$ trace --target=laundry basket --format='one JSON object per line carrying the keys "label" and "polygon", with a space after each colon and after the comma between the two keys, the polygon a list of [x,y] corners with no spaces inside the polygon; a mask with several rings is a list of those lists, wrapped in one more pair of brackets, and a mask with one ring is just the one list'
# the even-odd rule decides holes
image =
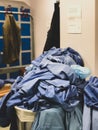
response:
{"label": "laundry basket", "polygon": [[34,118],[36,113],[31,111],[32,110],[23,109],[17,106],[15,106],[16,116],[17,114],[18,120],[17,118],[18,126],[19,128],[17,129],[21,130],[25,130],[30,129],[27,127],[31,127],[32,122],[33,124]]}

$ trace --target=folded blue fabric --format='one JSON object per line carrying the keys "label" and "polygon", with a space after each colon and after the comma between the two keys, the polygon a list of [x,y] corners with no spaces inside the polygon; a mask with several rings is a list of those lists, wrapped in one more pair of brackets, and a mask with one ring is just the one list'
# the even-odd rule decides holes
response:
{"label": "folded blue fabric", "polygon": [[87,106],[92,108],[98,110],[98,77],[94,76],[91,76],[90,79],[89,79],[87,84],[84,89],[84,102]]}

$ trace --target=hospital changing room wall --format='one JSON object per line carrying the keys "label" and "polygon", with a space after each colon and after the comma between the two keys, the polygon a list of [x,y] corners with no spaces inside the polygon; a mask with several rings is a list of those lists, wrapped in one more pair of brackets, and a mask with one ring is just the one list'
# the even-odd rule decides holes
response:
{"label": "hospital changing room wall", "polygon": [[[98,51],[97,40],[98,42],[97,36],[98,32],[96,31],[98,30],[97,23],[98,23],[97,20],[98,14],[97,16],[98,5],[98,1],[96,0],[90,0],[92,1],[86,0],[60,0],[60,31],[61,47],[64,48],[69,46],[77,50],[82,56],[85,62],[85,65],[90,68],[92,72],[94,75],[98,75],[98,60],[97,55]],[[34,31],[35,49],[35,57],[39,56],[42,52],[46,38],[48,29],[49,29],[50,24],[52,16],[54,6],[52,5],[57,1],[55,0],[41,0],[41,2],[37,0],[35,1],[33,0],[29,1],[23,0],[31,6],[31,10],[33,10],[32,15],[34,12]],[[77,33],[75,32],[72,33],[68,31],[68,28],[71,28],[70,23],[68,24],[69,15],[68,10],[69,10],[75,7],[80,10],[81,16],[79,16],[79,18],[80,22],[77,24],[82,24],[80,25],[81,27],[80,32]],[[76,17],[75,15],[74,17]],[[70,31],[72,31],[71,29]]]}
{"label": "hospital changing room wall", "polygon": [[[61,48],[64,48],[69,46],[77,50],[82,56],[85,62],[85,65],[91,69],[93,75],[98,75],[98,57],[97,59],[98,48],[97,41],[98,41],[97,37],[98,33],[98,23],[97,17],[98,17],[97,11],[98,9],[98,1],[96,0],[59,0],[60,2],[60,40]],[[49,29],[50,24],[52,16],[53,10],[53,3],[57,2],[55,1],[57,0],[40,0],[42,1],[37,0],[35,1],[33,0],[26,2],[31,6],[31,10],[34,10],[34,31],[35,49],[35,57],[38,57],[42,52],[46,38],[48,29]],[[70,29],[72,23],[73,21],[74,28],[75,26],[74,19],[71,21],[69,19],[69,14],[68,10],[75,8],[82,14],[80,15],[78,20],[79,20],[78,24],[80,24],[80,32],[76,33],[77,32],[71,32],[73,33],[69,32],[74,30],[68,30],[68,28]],[[74,16],[75,19],[78,16]]]}
{"label": "hospital changing room wall", "polygon": [[[60,0],[60,11],[61,25],[60,23],[61,30],[60,35],[61,33],[61,47],[63,48],[69,46],[77,50],[82,56],[85,62],[85,65],[91,69],[92,73],[93,74],[98,76],[98,0],[64,0]],[[77,28],[79,27],[80,27],[78,31]],[[73,10],[76,12],[71,12]],[[74,32],[73,30],[74,27]],[[71,18],[73,19],[70,19]]]}
{"label": "hospital changing room wall", "polygon": [[[79,52],[83,58],[87,67],[91,69],[93,75],[98,75],[98,60],[97,56],[98,50],[97,40],[98,42],[98,26],[98,19],[97,21],[98,13],[98,1],[96,0],[59,0],[60,2],[60,42],[61,48],[64,48],[69,46],[73,48]],[[53,12],[54,7],[53,4],[57,1],[55,0],[40,0],[42,1],[36,0],[37,1],[32,0],[30,1],[31,9],[34,10],[34,30],[35,48],[35,57],[38,57],[42,52],[47,35],[47,32],[49,28]],[[69,17],[71,14],[67,11],[74,8],[76,8],[78,12],[76,13],[72,21],[71,22]],[[79,31],[81,32],[69,32],[74,30],[71,28],[71,24],[75,25],[74,26],[74,28],[76,24],[80,26],[80,30],[76,30]],[[74,21],[77,17],[77,14],[80,15],[78,19],[79,21],[74,22]],[[34,5],[32,4],[33,2],[34,4]],[[68,29],[69,27],[69,31]]]}
{"label": "hospital changing room wall", "polygon": [[34,48],[35,52],[34,50],[35,57],[38,57],[43,51],[44,46],[46,41],[47,33],[50,27],[51,21],[53,15],[54,7],[54,3],[58,0],[40,0],[42,1],[38,0],[12,0],[15,1],[22,1],[29,5],[31,10],[31,13],[33,17],[34,23]]}
{"label": "hospital changing room wall", "polygon": [[53,15],[54,9],[54,2],[55,4],[56,0],[40,0],[42,1],[36,0],[31,0],[30,3],[32,12],[34,19],[34,35],[35,51],[35,57],[38,57],[43,51],[44,46],[46,41],[47,35],[47,33],[50,27],[51,21]]}

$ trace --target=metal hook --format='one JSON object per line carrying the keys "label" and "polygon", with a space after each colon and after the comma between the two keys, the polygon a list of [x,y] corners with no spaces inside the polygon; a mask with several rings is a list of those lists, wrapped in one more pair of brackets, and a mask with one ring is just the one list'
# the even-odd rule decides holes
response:
{"label": "metal hook", "polygon": [[5,9],[5,14],[9,13],[12,14],[12,9],[11,5],[8,5]]}
{"label": "metal hook", "polygon": [[24,8],[24,6],[21,6],[20,10],[22,13],[22,17],[28,17],[28,13],[29,13],[28,9]]}
{"label": "metal hook", "polygon": [[60,1],[61,0],[56,0],[56,3],[59,3]]}

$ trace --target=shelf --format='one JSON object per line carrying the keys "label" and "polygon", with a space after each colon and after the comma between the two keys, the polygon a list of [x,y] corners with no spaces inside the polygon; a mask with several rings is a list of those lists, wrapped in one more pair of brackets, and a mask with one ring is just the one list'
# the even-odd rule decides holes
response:
{"label": "shelf", "polygon": [[12,67],[0,68],[0,74],[3,74],[13,72],[20,70],[22,68],[26,67],[28,65],[24,65],[22,66],[18,66]]}

